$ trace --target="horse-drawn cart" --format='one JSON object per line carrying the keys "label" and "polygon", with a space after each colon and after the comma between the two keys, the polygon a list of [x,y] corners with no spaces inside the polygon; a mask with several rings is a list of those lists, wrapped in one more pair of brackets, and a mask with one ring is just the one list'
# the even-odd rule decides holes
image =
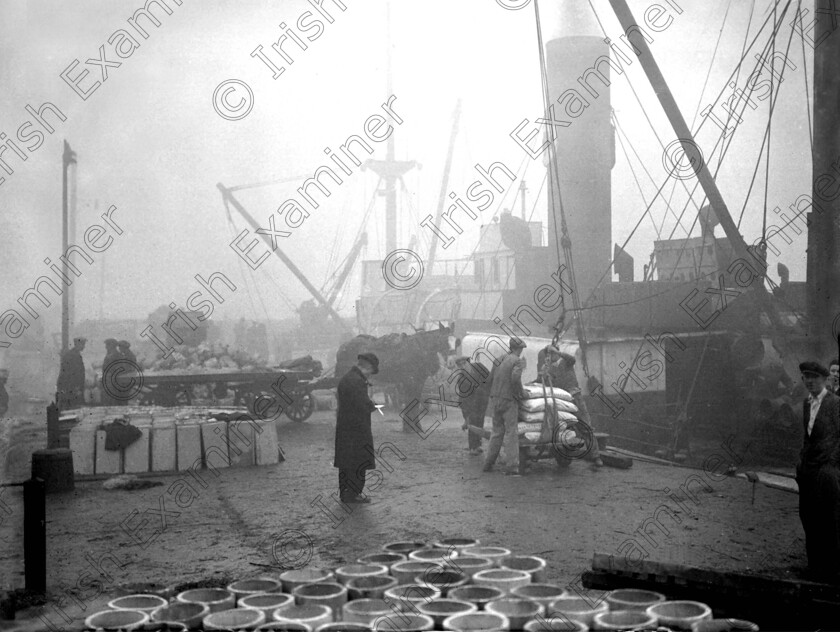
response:
{"label": "horse-drawn cart", "polygon": [[171,371],[145,372],[141,376],[135,373],[125,373],[115,377],[115,382],[127,392],[133,392],[132,402],[142,404],[164,406],[192,405],[194,400],[216,403],[232,395],[234,406],[244,405],[256,416],[263,419],[276,418],[283,412],[291,420],[301,422],[309,418],[316,406],[311,391],[321,388],[326,389],[336,386],[332,378],[318,378],[319,371],[278,368],[252,371],[218,371],[196,372]]}

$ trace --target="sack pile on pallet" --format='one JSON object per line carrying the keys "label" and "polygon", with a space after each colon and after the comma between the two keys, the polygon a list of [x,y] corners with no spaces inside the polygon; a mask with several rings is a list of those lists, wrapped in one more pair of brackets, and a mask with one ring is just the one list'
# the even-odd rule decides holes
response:
{"label": "sack pile on pallet", "polygon": [[578,410],[570,393],[561,388],[545,386],[539,383],[532,383],[522,386],[527,398],[519,400],[518,427],[518,435],[524,435],[528,441],[538,441],[542,432],[544,420],[550,419],[552,406],[558,423],[558,433],[567,433],[570,441],[575,434],[568,427],[575,424],[578,420],[577,416]]}

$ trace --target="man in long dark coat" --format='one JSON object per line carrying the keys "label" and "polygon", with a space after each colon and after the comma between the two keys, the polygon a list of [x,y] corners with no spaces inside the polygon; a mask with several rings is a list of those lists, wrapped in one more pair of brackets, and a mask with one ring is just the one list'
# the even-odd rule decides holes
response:
{"label": "man in long dark coat", "polygon": [[81,353],[84,349],[86,342],[85,337],[74,338],[74,346],[62,355],[57,385],[56,403],[60,410],[66,410],[76,408],[84,405],[85,369],[84,363]]}
{"label": "man in long dark coat", "polygon": [[799,488],[799,512],[805,535],[809,570],[817,579],[836,581],[840,568],[840,399],[826,388],[826,380],[829,370],[817,362],[804,362],[799,366],[809,397],[803,403],[803,418],[804,440],[796,470],[796,478]]}
{"label": "man in long dark coat", "polygon": [[369,503],[370,499],[362,495],[365,483],[367,469],[375,469],[374,451],[371,427],[371,413],[377,408],[368,395],[369,376],[378,373],[379,360],[375,355],[370,353],[358,354],[357,363],[341,379],[337,388],[337,421],[336,425],[334,466],[339,469],[339,491],[341,501],[347,503]]}

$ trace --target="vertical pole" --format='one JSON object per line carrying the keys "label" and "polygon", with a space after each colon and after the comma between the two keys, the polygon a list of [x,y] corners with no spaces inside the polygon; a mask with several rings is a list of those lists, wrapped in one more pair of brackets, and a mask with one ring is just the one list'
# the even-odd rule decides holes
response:
{"label": "vertical pole", "polygon": [[527,189],[525,180],[523,179],[520,183],[520,187],[519,187],[521,198],[521,218],[527,222],[526,209],[526,193]]}
{"label": "vertical pole", "polygon": [[812,343],[815,352],[826,348],[829,340],[833,340],[832,324],[840,309],[840,295],[836,292],[840,277],[840,263],[836,259],[840,253],[840,222],[837,218],[840,211],[840,201],[831,188],[824,185],[836,177],[840,151],[840,119],[837,115],[837,103],[840,98],[840,77],[837,73],[836,62],[840,53],[840,35],[835,31],[834,0],[814,0],[816,23],[813,33],[814,43],[813,90],[813,175],[812,206],[809,215],[807,286],[808,286]]}
{"label": "vertical pole", "polygon": [[[68,171],[72,153],[66,140],[65,139],[62,161],[62,252],[65,252],[69,246],[68,239],[69,226],[68,207]],[[61,346],[62,352],[66,352],[69,348],[69,293],[66,289],[62,294]],[[65,278],[69,278],[67,261],[65,259],[62,264],[62,272]]]}
{"label": "vertical pole", "polygon": [[[461,103],[459,98],[455,107],[449,145],[442,178],[435,222],[436,228],[439,228],[444,206],[447,200],[446,195],[454,150],[454,146],[459,122]],[[428,259],[428,269],[430,274],[434,274],[433,269],[436,253],[437,243],[438,239],[432,239]]]}
{"label": "vertical pole", "polygon": [[25,586],[26,590],[43,595],[46,591],[46,538],[45,515],[45,482],[41,479],[33,478],[23,483],[24,493],[24,544]]}
{"label": "vertical pole", "polygon": [[[386,216],[385,220],[386,226],[386,254],[396,250],[397,236],[397,223],[396,176],[392,173],[385,175]],[[390,1],[386,5],[386,64],[387,98],[393,94],[392,75],[392,64],[391,55],[392,51],[391,36],[391,24]],[[386,156],[386,162],[392,165],[395,159],[395,136],[392,132],[387,141]]]}

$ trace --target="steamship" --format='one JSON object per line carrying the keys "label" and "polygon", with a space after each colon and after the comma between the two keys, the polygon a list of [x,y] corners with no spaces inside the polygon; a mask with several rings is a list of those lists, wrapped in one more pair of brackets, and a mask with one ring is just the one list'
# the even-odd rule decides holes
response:
{"label": "steamship", "polygon": [[[362,291],[356,305],[359,331],[375,335],[452,324],[465,355],[487,347],[488,340],[516,335],[528,342],[526,380],[536,377],[538,350],[552,342],[577,358],[575,369],[596,429],[610,435],[610,444],[645,454],[672,457],[704,439],[751,442],[763,457],[788,462],[798,438],[799,385],[797,363],[812,356],[825,361],[836,354],[838,299],[827,290],[840,282],[840,257],[834,255],[837,227],[830,224],[836,201],[837,118],[833,108],[840,99],[840,78],[830,69],[840,54],[840,36],[829,37],[833,30],[830,20],[817,20],[814,38],[823,42],[814,51],[812,86],[813,161],[814,195],[800,195],[784,213],[778,208],[766,219],[764,232],[748,244],[737,228],[708,166],[690,152],[698,147],[658,67],[648,34],[622,0],[609,1],[624,30],[622,50],[618,50],[587,3],[562,3],[564,35],[540,44],[546,119],[558,119],[571,87],[597,83],[597,95],[568,126],[553,126],[546,153],[547,226],[528,220],[524,202],[521,217],[506,214],[484,222],[474,251],[468,259],[428,261],[422,281],[409,292],[388,286],[379,260],[362,262]],[[687,238],[655,240],[640,280],[634,277],[634,261],[621,245],[613,243],[611,174],[621,138],[611,106],[610,88],[632,48],[673,127],[664,136],[677,138],[686,162],[674,165],[670,178],[689,165],[697,190]],[[730,137],[745,108],[753,107],[763,80],[773,77],[774,100],[789,63],[776,54],[775,38],[792,16],[770,11],[742,60],[753,84],[734,98],[728,93],[729,120],[712,119],[712,130],[724,125],[720,140]],[[808,230],[807,281],[790,282],[787,268],[780,262],[772,278],[766,262],[768,250],[778,256],[795,235]],[[669,3],[672,18],[683,11]],[[435,225],[445,233],[440,214]]]}

